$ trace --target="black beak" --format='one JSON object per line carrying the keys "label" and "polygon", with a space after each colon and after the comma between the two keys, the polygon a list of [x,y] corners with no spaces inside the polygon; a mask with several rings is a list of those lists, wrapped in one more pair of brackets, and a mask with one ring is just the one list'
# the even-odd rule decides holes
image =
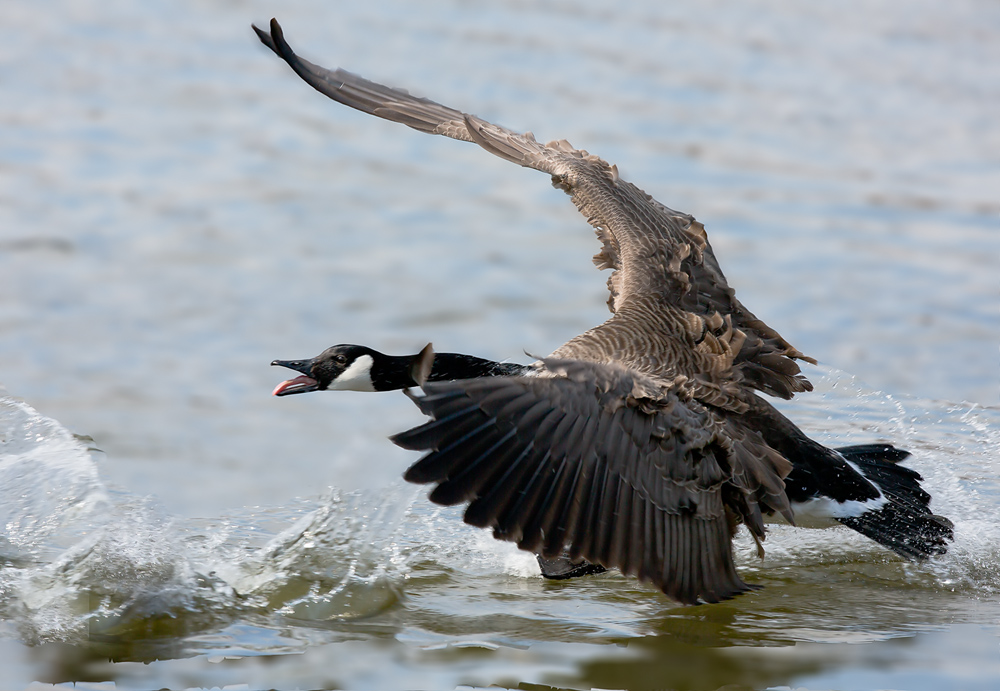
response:
{"label": "black beak", "polygon": [[312,368],[315,358],[310,359],[289,361],[277,360],[272,361],[271,366],[281,366],[302,373],[302,376],[282,382],[271,393],[276,396],[282,396],[309,392],[318,390],[318,382],[312,376]]}
{"label": "black beak", "polygon": [[271,362],[271,366],[280,366],[299,372],[304,375],[311,376],[312,368],[314,362],[314,358],[303,360],[275,360]]}

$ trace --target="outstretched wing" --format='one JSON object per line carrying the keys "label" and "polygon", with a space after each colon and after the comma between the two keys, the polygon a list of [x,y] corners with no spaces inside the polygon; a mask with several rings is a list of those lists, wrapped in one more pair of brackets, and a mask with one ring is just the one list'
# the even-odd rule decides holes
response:
{"label": "outstretched wing", "polygon": [[[777,454],[757,456],[758,449],[741,448],[706,408],[669,390],[648,386],[624,368],[573,361],[547,361],[538,376],[490,378],[427,384],[424,397],[411,396],[432,421],[392,437],[395,443],[407,449],[431,451],[406,472],[407,481],[436,484],[430,500],[445,505],[468,503],[464,521],[476,526],[493,528],[495,537],[517,543],[520,548],[550,557],[564,553],[638,576],[681,603],[716,602],[749,589],[734,570],[731,539],[737,523],[744,521],[757,536],[764,537],[759,507],[788,512],[781,479],[790,466]],[[642,393],[656,389],[660,398],[646,398]]]}
{"label": "outstretched wing", "polygon": [[747,336],[734,363],[747,385],[783,398],[812,387],[800,374],[794,359],[813,361],[795,349],[776,332],[749,312],[736,298],[719,267],[702,225],[689,215],[666,207],[638,188],[620,178],[616,167],[562,140],[542,144],[530,133],[518,133],[402,90],[386,87],[340,69],[331,71],[298,57],[286,42],[279,24],[272,18],[269,33],[253,27],[262,42],[290,65],[301,78],[325,95],[352,108],[426,132],[475,143],[501,158],[550,174],[554,185],[566,191],[594,228],[603,246],[593,260],[600,269],[614,269],[608,283],[610,293],[609,306],[614,313],[634,298],[654,296],[670,306],[682,309],[704,321],[704,333],[736,327]]}

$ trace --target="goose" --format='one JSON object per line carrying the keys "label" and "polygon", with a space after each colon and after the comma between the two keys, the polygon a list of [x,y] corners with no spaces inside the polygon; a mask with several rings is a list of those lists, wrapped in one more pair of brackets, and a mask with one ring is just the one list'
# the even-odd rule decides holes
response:
{"label": "goose", "polygon": [[550,175],[553,186],[567,193],[594,230],[602,247],[593,260],[598,269],[612,269],[608,281],[610,318],[529,365],[515,366],[457,354],[434,355],[430,346],[414,356],[387,356],[364,346],[340,345],[310,360],[273,361],[302,375],[275,387],[278,396],[318,390],[403,390],[430,420],[390,438],[402,448],[425,452],[403,475],[407,481],[433,485],[429,500],[441,505],[465,505],[464,520],[537,555],[541,565],[554,561],[573,575],[612,568],[652,584],[673,601],[685,604],[715,603],[757,588],[743,581],[735,568],[733,536],[744,525],[762,557],[766,518],[794,524],[848,526],[910,560],[944,553],[953,535],[951,522],[933,513],[919,474],[898,464],[909,454],[886,443],[830,449],[811,439],[763,397],[787,398],[813,389],[797,362],[816,363],[743,306],[726,280],[702,224],[691,215],[668,208],[620,176],[615,166],[562,140],[545,143],[455,109],[365,79],[344,70],[328,70],[295,55],[274,18],[267,32],[253,26],[260,40],[318,92],[351,108],[425,132],[470,142],[503,159]]}

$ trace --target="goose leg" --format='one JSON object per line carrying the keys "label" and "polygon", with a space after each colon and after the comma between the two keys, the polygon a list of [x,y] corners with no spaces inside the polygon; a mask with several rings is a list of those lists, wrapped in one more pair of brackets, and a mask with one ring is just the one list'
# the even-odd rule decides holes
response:
{"label": "goose leg", "polygon": [[543,577],[555,580],[561,580],[606,572],[606,568],[600,565],[589,562],[581,558],[573,560],[565,553],[557,557],[547,558],[540,555],[536,555]]}

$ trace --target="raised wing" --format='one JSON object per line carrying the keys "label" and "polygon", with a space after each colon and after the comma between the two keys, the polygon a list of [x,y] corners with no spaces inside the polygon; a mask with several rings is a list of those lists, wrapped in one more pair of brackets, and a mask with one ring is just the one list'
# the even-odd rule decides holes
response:
{"label": "raised wing", "polygon": [[406,472],[407,481],[436,484],[430,500],[447,505],[467,503],[466,523],[493,528],[495,537],[515,542],[523,549],[549,557],[564,553],[638,576],[681,603],[716,602],[749,589],[734,569],[731,538],[740,521],[762,540],[761,509],[789,513],[781,479],[791,466],[756,437],[731,434],[719,418],[695,401],[682,401],[682,395],[618,367],[583,362],[546,360],[538,376],[479,379],[427,384],[424,397],[411,396],[431,421],[392,438],[403,448],[431,451]]}
{"label": "raised wing", "polygon": [[630,301],[653,297],[672,308],[684,310],[702,321],[701,333],[722,333],[735,327],[747,336],[732,363],[737,379],[758,390],[786,398],[800,391],[812,389],[793,359],[812,360],[795,349],[776,332],[749,312],[736,298],[719,267],[702,225],[689,215],[667,208],[638,188],[620,178],[616,167],[561,140],[542,145],[529,133],[520,134],[424,98],[372,82],[343,70],[330,71],[297,56],[286,42],[279,24],[272,18],[269,33],[253,27],[262,42],[290,65],[301,78],[325,95],[352,108],[426,132],[475,143],[501,158],[550,174],[554,185],[566,191],[594,228],[603,246],[593,260],[600,269],[614,269],[608,283],[610,292],[609,307],[616,313]]}

